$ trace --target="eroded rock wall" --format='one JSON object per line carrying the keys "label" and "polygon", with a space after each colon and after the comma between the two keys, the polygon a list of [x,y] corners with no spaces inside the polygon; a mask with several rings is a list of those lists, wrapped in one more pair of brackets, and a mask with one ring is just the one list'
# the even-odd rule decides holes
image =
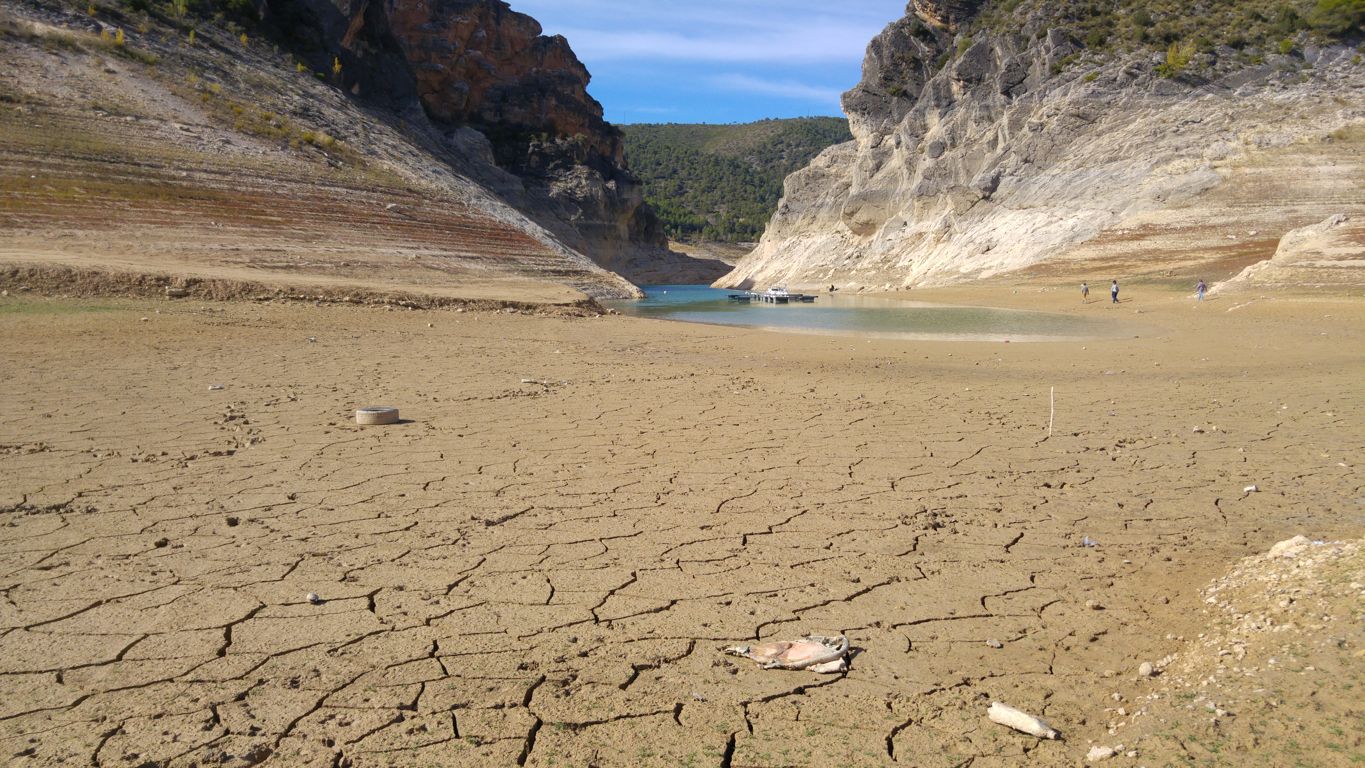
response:
{"label": "eroded rock wall", "polygon": [[[1274,56],[1258,67],[1225,68],[1207,77],[1168,79],[1156,75],[1159,55],[1144,53],[1099,57],[1059,30],[971,37],[954,31],[976,3],[915,1],[908,16],[889,26],[868,48],[862,81],[842,100],[856,140],[828,151],[786,181],[784,198],[759,247],[717,285],[732,287],[784,283],[791,287],[893,290],[987,277],[1075,260],[1101,263],[1121,276],[1150,271],[1169,272],[1188,261],[1227,261],[1225,274],[1272,254],[1279,235],[1337,212],[1359,213],[1365,204],[1360,126],[1365,119],[1365,70],[1350,47],[1305,50],[1306,61]],[[1260,246],[1229,256],[1226,247],[1260,236]]]}
{"label": "eroded rock wall", "polygon": [[539,22],[497,0],[275,0],[276,14],[324,65],[335,59],[342,65],[338,84],[370,103],[382,105],[409,120],[428,119],[443,127],[447,137],[447,150],[465,172],[491,188],[575,248],[605,267],[628,274],[633,264],[670,260],[662,227],[644,200],[642,185],[625,168],[621,132],[604,120],[602,107],[587,91],[591,76],[562,36],[544,36]]}

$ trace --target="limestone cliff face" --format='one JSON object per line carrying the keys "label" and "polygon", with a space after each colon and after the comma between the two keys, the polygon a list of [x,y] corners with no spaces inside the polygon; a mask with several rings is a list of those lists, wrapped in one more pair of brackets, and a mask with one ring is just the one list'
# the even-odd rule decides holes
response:
{"label": "limestone cliff face", "polygon": [[1159,54],[1093,55],[1059,29],[1020,30],[1017,34],[955,34],[982,3],[971,0],[914,0],[909,15],[891,25],[869,45],[861,83],[842,100],[856,140],[829,150],[786,181],[785,196],[760,245],[717,285],[729,287],[784,283],[797,287],[896,290],[1030,270],[1082,275],[1103,265],[1103,277],[1186,272],[1196,264],[1217,265],[1205,277],[1214,281],[1273,253],[1280,234],[1342,211],[1355,215],[1365,209],[1365,143],[1358,128],[1365,119],[1365,71],[1352,48],[1304,48],[1302,58],[1271,55],[1259,66],[1199,61],[1204,75],[1170,79],[1156,75]]}
{"label": "limestone cliff face", "polygon": [[339,84],[365,100],[417,118],[416,105],[424,117],[446,128],[448,150],[465,172],[485,183],[576,249],[608,268],[629,273],[631,264],[669,258],[663,229],[646,204],[640,183],[625,169],[621,132],[604,120],[602,106],[586,92],[591,76],[562,36],[545,37],[538,22],[499,0],[273,0],[275,15],[328,67],[335,56],[343,66]]}

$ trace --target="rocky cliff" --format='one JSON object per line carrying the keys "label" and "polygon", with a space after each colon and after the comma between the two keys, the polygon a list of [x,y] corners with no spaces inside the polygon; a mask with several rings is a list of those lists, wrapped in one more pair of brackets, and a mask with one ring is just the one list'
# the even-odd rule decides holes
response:
{"label": "rocky cliff", "polygon": [[538,22],[498,0],[269,0],[268,13],[283,32],[323,72],[339,62],[338,84],[365,102],[392,110],[409,120],[432,120],[445,133],[445,150],[462,171],[474,177],[597,263],[628,276],[674,265],[689,269],[688,259],[668,252],[662,226],[646,204],[640,183],[625,167],[620,130],[604,121],[602,106],[586,92],[591,76],[562,36],[545,37]]}
{"label": "rocky cliff", "polygon": [[[890,25],[868,48],[861,82],[842,100],[856,140],[830,149],[786,181],[784,198],[759,247],[717,284],[729,287],[783,283],[796,287],[894,290],[1018,272],[1111,276],[1188,274],[1205,268],[1208,280],[1221,279],[1273,254],[1281,234],[1337,213],[1359,214],[1365,206],[1362,124],[1365,118],[1365,68],[1356,49],[1302,31],[1267,50],[1216,44],[1205,36],[1163,52],[1148,45],[1117,45],[1101,31],[1085,37],[1047,4],[938,0],[913,0],[906,17]],[[1136,13],[1116,23],[1130,29],[1153,19]]]}

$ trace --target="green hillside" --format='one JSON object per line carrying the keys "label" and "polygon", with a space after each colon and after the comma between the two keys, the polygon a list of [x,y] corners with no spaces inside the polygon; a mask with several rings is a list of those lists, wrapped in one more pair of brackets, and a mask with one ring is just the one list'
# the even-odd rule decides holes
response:
{"label": "green hillside", "polygon": [[828,147],[852,139],[845,119],[821,117],[763,121],[738,125],[645,124],[624,126],[627,164],[643,180],[649,202],[658,213],[671,239],[684,241],[750,242],[760,238],[781,197],[783,179]]}

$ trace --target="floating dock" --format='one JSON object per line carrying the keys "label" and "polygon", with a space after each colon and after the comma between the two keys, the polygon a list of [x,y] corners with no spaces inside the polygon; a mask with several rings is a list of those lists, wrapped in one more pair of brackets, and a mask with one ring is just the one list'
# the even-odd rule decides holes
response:
{"label": "floating dock", "polygon": [[741,303],[750,303],[754,301],[765,303],[783,305],[791,303],[813,303],[818,299],[816,295],[792,293],[780,288],[774,288],[764,292],[746,292],[742,294],[729,294],[729,300]]}

